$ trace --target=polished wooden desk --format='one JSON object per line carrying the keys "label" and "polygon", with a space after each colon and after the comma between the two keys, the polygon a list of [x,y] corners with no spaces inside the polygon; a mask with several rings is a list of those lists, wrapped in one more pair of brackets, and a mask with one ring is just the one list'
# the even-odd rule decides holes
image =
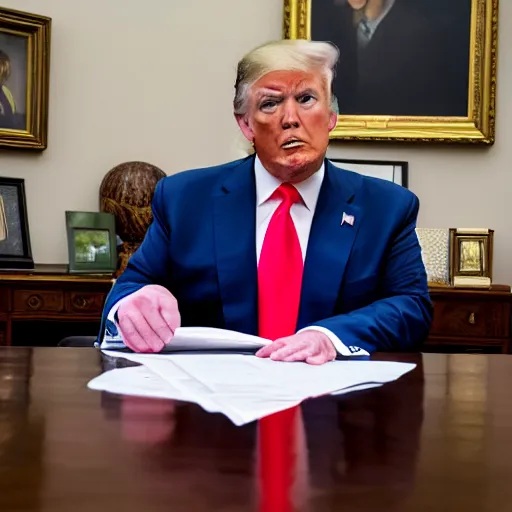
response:
{"label": "polished wooden desk", "polygon": [[[221,415],[207,413],[195,405],[114,395],[87,390],[86,383],[104,370],[124,363],[104,359],[94,349],[1,347],[0,352],[0,511],[90,512],[119,510],[126,512],[262,511],[258,504],[256,424],[237,428]],[[417,369],[395,382],[379,388],[340,397],[327,397],[303,403],[305,441],[301,446],[293,486],[293,497],[297,511],[404,512],[501,512],[512,508],[512,392],[512,357],[507,355],[427,355],[378,355],[373,358],[417,362]]]}

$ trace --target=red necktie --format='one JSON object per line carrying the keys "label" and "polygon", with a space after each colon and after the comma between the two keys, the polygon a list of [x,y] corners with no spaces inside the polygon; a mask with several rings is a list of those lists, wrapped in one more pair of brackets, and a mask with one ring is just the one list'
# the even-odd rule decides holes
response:
{"label": "red necktie", "polygon": [[299,447],[297,446],[299,421],[301,421],[301,412],[299,407],[294,407],[260,419],[258,423],[258,469],[260,498],[259,512],[291,512],[293,508],[292,502],[294,484],[298,477]]}
{"label": "red necktie", "polygon": [[290,211],[292,205],[302,201],[300,194],[295,187],[289,184],[282,184],[271,197],[283,199],[271,218],[266,232],[260,255],[258,270],[258,302],[259,336],[265,338],[273,340],[295,334],[298,315],[302,282],[303,262],[300,244]]}
{"label": "red necktie", "polygon": [[[282,184],[271,197],[283,199],[271,219],[265,235],[258,266],[258,304],[259,336],[273,340],[295,334],[300,301],[303,269],[303,260],[299,240],[290,212],[291,207],[294,203],[301,202],[301,197],[296,188],[289,184]],[[296,454],[295,437],[298,408],[294,408],[263,418],[258,423],[259,474],[260,482],[260,512],[287,512],[292,509],[290,492],[293,481]]]}

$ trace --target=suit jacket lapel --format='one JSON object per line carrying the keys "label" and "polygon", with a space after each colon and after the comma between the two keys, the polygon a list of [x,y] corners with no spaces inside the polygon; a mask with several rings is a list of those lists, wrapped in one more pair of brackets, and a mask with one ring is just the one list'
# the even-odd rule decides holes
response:
{"label": "suit jacket lapel", "polygon": [[[363,210],[354,201],[355,193],[360,184],[360,179],[357,175],[338,169],[326,159],[326,170],[311,228],[305,262],[298,325],[299,329],[313,322],[331,316],[333,312],[349,256],[363,217]],[[354,217],[353,225],[347,222],[342,224],[343,213]]]}
{"label": "suit jacket lapel", "polygon": [[242,161],[222,184],[214,197],[214,230],[218,277],[226,328],[250,334],[256,335],[258,327],[257,316],[257,270],[256,247],[256,191],[254,173],[254,156]]}

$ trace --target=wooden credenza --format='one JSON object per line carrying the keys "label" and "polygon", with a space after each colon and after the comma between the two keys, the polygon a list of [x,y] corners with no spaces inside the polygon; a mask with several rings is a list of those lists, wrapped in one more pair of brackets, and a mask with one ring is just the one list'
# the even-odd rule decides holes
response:
{"label": "wooden credenza", "polygon": [[512,347],[511,326],[511,311],[512,297],[510,285],[493,285],[490,290],[457,289],[446,287],[430,287],[430,293],[434,306],[434,314],[430,334],[425,346],[426,351],[469,352],[495,352],[510,353]]}
{"label": "wooden credenza", "polygon": [[[54,346],[62,338],[69,335],[96,335],[99,329],[100,317],[106,297],[114,282],[114,276],[69,274],[65,265],[38,265],[34,271],[0,272],[0,345],[19,345],[30,346],[40,344]],[[434,316],[429,337],[424,346],[424,351],[439,352],[500,352],[507,353],[512,351],[511,315],[512,296],[510,286],[494,285],[491,290],[462,290],[445,287],[431,287],[430,293],[434,306]]]}
{"label": "wooden credenza", "polygon": [[115,281],[112,275],[84,275],[70,274],[65,265],[37,265],[33,271],[13,271],[0,273],[0,345],[30,345],[45,344],[53,346],[63,337],[70,335],[96,334],[98,332],[101,314],[106,297]]}

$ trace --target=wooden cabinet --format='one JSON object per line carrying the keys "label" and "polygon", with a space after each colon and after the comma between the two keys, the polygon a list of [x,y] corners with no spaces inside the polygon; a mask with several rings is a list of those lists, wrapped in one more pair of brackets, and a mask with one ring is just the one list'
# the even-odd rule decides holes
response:
{"label": "wooden cabinet", "polygon": [[[66,265],[37,265],[34,271],[13,271],[0,273],[0,345],[33,345],[30,340],[39,335],[44,338],[44,326],[56,334],[48,345],[53,345],[58,337],[57,333],[62,332],[61,336],[72,334],[81,335],[86,325],[91,333],[98,328],[105,299],[114,282],[113,276],[68,274]],[[24,333],[17,340],[15,335],[16,327],[19,327],[18,331]],[[62,325],[68,325],[68,330],[62,330]]]}
{"label": "wooden cabinet", "polygon": [[500,285],[495,285],[489,290],[475,290],[434,287],[429,290],[434,306],[434,314],[429,338],[424,347],[428,350],[437,350],[442,347],[451,348],[451,352],[479,351],[486,352],[498,351],[509,354],[511,346],[511,309],[512,297],[510,286]]}
{"label": "wooden cabinet", "polygon": [[[65,266],[39,265],[34,271],[0,272],[0,345],[55,345],[64,335],[96,335],[105,299],[114,282],[113,276],[91,275],[70,275]],[[429,338],[424,346],[424,351],[466,352],[470,351],[495,352],[510,352],[512,347],[511,322],[512,293],[509,286],[494,285],[491,290],[467,290],[439,287],[431,287],[430,293],[434,306],[434,315]]]}

